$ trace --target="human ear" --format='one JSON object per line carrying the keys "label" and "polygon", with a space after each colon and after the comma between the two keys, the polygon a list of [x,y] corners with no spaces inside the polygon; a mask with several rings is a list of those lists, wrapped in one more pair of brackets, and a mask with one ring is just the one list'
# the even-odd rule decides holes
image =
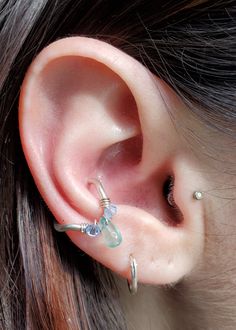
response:
{"label": "human ear", "polygon": [[[96,193],[88,183],[89,178],[100,177],[110,198],[118,207],[118,211],[112,220],[119,229],[123,238],[122,243],[114,249],[105,246],[101,238],[92,238],[82,233],[69,231],[66,233],[75,244],[89,255],[123,277],[130,278],[129,255],[133,253],[138,265],[138,282],[153,284],[166,284],[175,282],[191,272],[201,256],[203,251],[204,231],[203,205],[192,198],[193,190],[198,187],[199,176],[194,170],[195,160],[181,140],[168,113],[168,107],[179,107],[177,96],[166,84],[150,73],[148,69],[133,58],[107,43],[98,40],[82,37],[71,37],[56,41],[41,51],[29,68],[22,86],[19,107],[19,121],[20,135],[24,153],[35,182],[43,198],[58,222],[64,224],[90,222],[100,217],[101,211]],[[179,208],[178,212],[168,204],[163,193],[163,187],[170,176],[174,177],[174,199]]]}

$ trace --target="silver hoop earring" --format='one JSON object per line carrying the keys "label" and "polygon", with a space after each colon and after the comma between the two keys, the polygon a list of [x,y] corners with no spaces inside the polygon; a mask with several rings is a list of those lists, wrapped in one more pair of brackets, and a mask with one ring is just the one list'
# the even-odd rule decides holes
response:
{"label": "silver hoop earring", "polygon": [[131,284],[127,278],[127,280],[128,288],[130,293],[133,295],[137,292],[138,279],[137,274],[137,263],[135,259],[131,253],[129,257],[131,272]]}
{"label": "silver hoop earring", "polygon": [[100,197],[100,205],[103,209],[103,213],[98,222],[95,220],[93,224],[89,223],[71,224],[67,224],[65,225],[54,222],[54,229],[60,232],[64,232],[68,230],[79,231],[82,233],[86,234],[91,237],[96,237],[101,234],[102,234],[104,238],[104,242],[108,247],[113,248],[120,245],[122,241],[122,237],[120,232],[118,228],[111,222],[112,218],[117,212],[117,205],[112,204],[105,191],[102,183],[100,179],[92,178],[88,180],[88,184],[94,184],[97,189],[98,193]]}

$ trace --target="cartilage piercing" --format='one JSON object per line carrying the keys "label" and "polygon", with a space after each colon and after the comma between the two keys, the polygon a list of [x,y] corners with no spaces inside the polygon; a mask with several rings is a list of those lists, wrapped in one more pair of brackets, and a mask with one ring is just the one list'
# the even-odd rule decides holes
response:
{"label": "cartilage piercing", "polygon": [[121,234],[119,230],[111,221],[112,217],[116,214],[117,208],[113,203],[112,205],[109,197],[107,196],[102,183],[100,179],[92,178],[88,180],[88,184],[93,184],[96,186],[98,193],[100,197],[100,205],[103,209],[103,214],[97,223],[96,219],[93,224],[89,223],[71,224],[59,224],[55,222],[54,225],[55,230],[62,232],[69,230],[79,231],[86,234],[91,237],[95,237],[103,233],[104,241],[107,246],[112,248],[121,244],[122,238]]}
{"label": "cartilage piercing", "polygon": [[110,198],[108,198],[103,186],[101,180],[94,178],[92,178],[88,180],[88,183],[93,184],[95,185],[99,194],[100,198],[100,206],[103,208],[109,207],[111,203],[110,200]]}
{"label": "cartilage piercing", "polygon": [[193,194],[193,198],[197,200],[199,200],[203,199],[203,192],[199,191],[195,191]]}
{"label": "cartilage piercing", "polygon": [[59,232],[64,232],[68,230],[77,231],[79,231],[88,235],[89,236],[94,237],[100,234],[101,233],[101,229],[100,228],[97,224],[96,219],[94,223],[94,224],[85,223],[75,224],[64,224],[66,225],[59,224],[56,222],[54,222],[54,228]]}
{"label": "cartilage piercing", "polygon": [[84,233],[86,228],[88,224],[87,223],[75,224],[71,224],[61,225],[55,222],[54,224],[54,228],[59,232],[63,232],[69,230],[75,231],[79,231],[83,233]]}

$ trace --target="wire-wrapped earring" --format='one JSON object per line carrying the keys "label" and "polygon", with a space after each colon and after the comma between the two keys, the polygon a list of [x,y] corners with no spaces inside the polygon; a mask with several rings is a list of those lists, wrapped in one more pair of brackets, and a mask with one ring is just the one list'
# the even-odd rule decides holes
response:
{"label": "wire-wrapped earring", "polygon": [[91,237],[96,237],[102,233],[105,243],[108,247],[113,248],[120,245],[122,241],[122,237],[120,232],[118,228],[111,221],[112,217],[117,213],[117,207],[113,204],[111,204],[110,199],[106,194],[102,183],[100,179],[92,178],[88,180],[88,184],[94,184],[96,187],[100,197],[100,205],[103,209],[103,214],[100,218],[98,223],[95,219],[94,224],[88,223],[74,224],[70,224],[62,225],[64,224],[59,224],[55,222],[54,225],[55,230],[60,232],[64,232],[68,230],[72,230],[79,231],[86,234]]}
{"label": "wire-wrapped earring", "polygon": [[98,225],[100,228],[104,238],[104,241],[107,246],[112,248],[117,246],[121,244],[122,238],[121,234],[118,228],[111,221],[112,217],[117,213],[117,206],[113,204],[112,205],[109,197],[108,199],[107,194],[106,195],[102,182],[98,179],[94,178],[88,180],[88,183],[93,184],[95,185],[100,196],[100,205],[103,209],[103,214],[100,218]]}

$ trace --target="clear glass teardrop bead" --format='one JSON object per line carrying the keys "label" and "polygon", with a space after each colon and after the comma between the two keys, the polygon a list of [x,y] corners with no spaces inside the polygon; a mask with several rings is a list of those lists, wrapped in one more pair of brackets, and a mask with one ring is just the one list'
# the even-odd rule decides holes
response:
{"label": "clear glass teardrop bead", "polygon": [[102,233],[104,240],[105,243],[108,247],[113,248],[120,245],[122,241],[122,237],[120,232],[118,228],[109,220],[108,221],[105,217],[101,217],[100,221],[99,222]]}

